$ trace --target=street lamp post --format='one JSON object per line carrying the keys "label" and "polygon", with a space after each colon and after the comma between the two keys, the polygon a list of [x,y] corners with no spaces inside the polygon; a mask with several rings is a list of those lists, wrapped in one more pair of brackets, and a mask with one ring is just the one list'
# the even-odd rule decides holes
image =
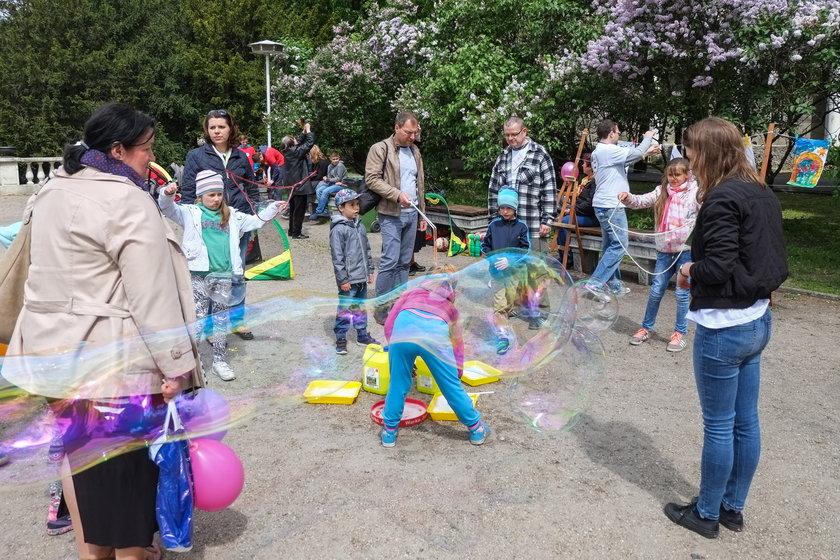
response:
{"label": "street lamp post", "polygon": [[273,53],[281,52],[284,46],[280,43],[268,40],[261,41],[252,43],[249,46],[253,54],[260,54],[265,56],[266,101],[266,116],[267,138],[267,145],[272,146],[270,119],[271,106],[270,95],[270,79],[269,56]]}

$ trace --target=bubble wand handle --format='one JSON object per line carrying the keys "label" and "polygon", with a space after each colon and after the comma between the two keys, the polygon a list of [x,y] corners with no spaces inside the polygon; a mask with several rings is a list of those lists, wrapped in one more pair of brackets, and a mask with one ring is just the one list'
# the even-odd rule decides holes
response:
{"label": "bubble wand handle", "polygon": [[423,213],[417,205],[411,202],[411,206],[415,209],[432,230],[433,246],[434,247],[433,254],[434,266],[436,267],[438,264],[438,260],[436,244],[437,236],[437,228],[433,222]]}

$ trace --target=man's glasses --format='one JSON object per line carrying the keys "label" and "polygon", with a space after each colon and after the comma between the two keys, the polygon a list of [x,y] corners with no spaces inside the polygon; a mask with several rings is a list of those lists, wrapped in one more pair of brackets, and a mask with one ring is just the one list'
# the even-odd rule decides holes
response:
{"label": "man's glasses", "polygon": [[524,130],[524,128],[519,131],[515,133],[506,133],[504,134],[505,138],[514,138],[519,136]]}

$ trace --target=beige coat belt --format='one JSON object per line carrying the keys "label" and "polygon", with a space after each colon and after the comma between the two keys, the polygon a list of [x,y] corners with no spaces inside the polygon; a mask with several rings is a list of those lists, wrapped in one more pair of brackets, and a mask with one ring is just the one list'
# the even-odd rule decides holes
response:
{"label": "beige coat belt", "polygon": [[26,299],[23,304],[28,310],[38,313],[65,313],[75,315],[83,315],[103,317],[130,318],[131,314],[128,310],[111,304],[99,302],[88,302],[70,298],[69,300],[57,301],[35,301]]}

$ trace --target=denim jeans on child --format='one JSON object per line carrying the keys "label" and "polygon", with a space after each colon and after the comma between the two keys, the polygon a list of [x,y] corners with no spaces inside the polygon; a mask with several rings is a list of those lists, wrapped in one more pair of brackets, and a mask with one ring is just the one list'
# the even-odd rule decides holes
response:
{"label": "denim jeans on child", "polygon": [[[670,279],[678,270],[681,265],[691,261],[691,252],[687,250],[680,253],[665,253],[657,251],[657,258],[654,273],[642,326],[649,331],[653,330],[661,301],[667,289]],[[687,323],[686,316],[689,306],[690,290],[677,287],[675,288],[677,305],[676,314],[675,331],[683,334],[687,333]]]}
{"label": "denim jeans on child", "polygon": [[625,254],[625,249],[628,245],[628,224],[625,209],[621,208],[594,208],[595,213],[602,230],[602,253],[598,264],[591,277],[605,283],[611,290],[616,291],[623,287],[620,274],[620,264]]}
{"label": "denim jeans on child", "polygon": [[718,519],[721,504],[738,511],[743,510],[752,479],[758,464],[761,444],[758,411],[761,354],[770,339],[772,317],[769,308],[763,316],[745,324],[713,330],[697,324],[693,350],[695,377],[704,423],[704,439],[701,464],[701,479],[697,509],[701,516],[708,519]]}
{"label": "denim jeans on child", "polygon": [[390,384],[386,397],[383,418],[386,427],[393,429],[398,426],[403,412],[406,396],[411,387],[413,366],[417,357],[421,357],[430,370],[442,393],[460,421],[468,427],[473,426],[479,421],[480,415],[461,384],[455,364],[454,352],[451,343],[449,326],[443,319],[425,312],[406,309],[400,312],[395,320],[389,346]]}
{"label": "denim jeans on child", "polygon": [[317,186],[315,193],[317,200],[316,214],[325,214],[330,195],[336,193],[346,187],[323,181],[320,181]]}
{"label": "denim jeans on child", "polygon": [[334,331],[337,339],[346,339],[347,332],[351,326],[355,327],[358,336],[367,334],[367,314],[364,306],[364,302],[355,302],[352,300],[363,300],[367,299],[367,284],[363,282],[351,284],[349,291],[344,291],[339,288],[339,301],[336,316]]}

